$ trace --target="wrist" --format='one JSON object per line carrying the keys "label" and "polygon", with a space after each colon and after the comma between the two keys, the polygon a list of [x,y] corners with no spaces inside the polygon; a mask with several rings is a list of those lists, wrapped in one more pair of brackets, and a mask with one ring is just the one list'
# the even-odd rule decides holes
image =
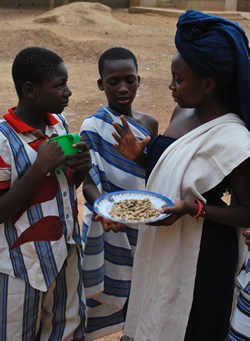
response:
{"label": "wrist", "polygon": [[145,154],[142,154],[138,155],[132,159],[130,160],[134,162],[143,168],[145,168],[145,158],[146,160]]}
{"label": "wrist", "polygon": [[191,213],[190,211],[190,215],[194,218],[198,220],[200,217],[204,218],[206,214],[205,206],[204,202],[203,204],[200,200],[194,200],[192,201],[193,207],[193,209]]}
{"label": "wrist", "polygon": [[40,164],[38,160],[36,159],[32,166],[32,170],[36,173],[38,177],[42,177],[46,176],[46,174],[51,170],[45,167],[43,166],[45,165]]}

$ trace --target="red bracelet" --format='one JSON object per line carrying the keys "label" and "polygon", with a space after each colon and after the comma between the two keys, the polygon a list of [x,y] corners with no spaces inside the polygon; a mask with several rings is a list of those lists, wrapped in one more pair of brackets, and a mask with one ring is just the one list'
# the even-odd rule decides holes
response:
{"label": "red bracelet", "polygon": [[198,212],[194,215],[190,215],[194,218],[197,219],[198,222],[199,217],[204,217],[206,213],[205,209],[205,205],[199,200],[193,200],[192,203],[197,203],[199,207],[198,208]]}

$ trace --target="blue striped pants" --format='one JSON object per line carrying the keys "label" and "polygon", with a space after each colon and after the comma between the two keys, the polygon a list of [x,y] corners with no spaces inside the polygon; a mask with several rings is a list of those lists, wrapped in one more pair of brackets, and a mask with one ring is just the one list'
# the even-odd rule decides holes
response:
{"label": "blue striped pants", "polygon": [[245,341],[250,340],[250,295],[248,294],[242,289],[239,293],[237,300],[232,316],[229,333],[227,339],[227,341]]}
{"label": "blue striped pants", "polygon": [[21,280],[2,273],[0,273],[0,341],[65,341],[83,341],[85,332],[85,301],[80,260],[80,253],[77,245],[69,245],[69,254],[61,270],[46,292],[39,291]]}

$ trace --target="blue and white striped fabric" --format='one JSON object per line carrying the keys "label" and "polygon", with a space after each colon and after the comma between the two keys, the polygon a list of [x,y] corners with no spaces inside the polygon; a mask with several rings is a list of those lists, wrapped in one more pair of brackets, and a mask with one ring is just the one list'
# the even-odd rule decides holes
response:
{"label": "blue and white striped fabric", "polygon": [[236,303],[234,308],[230,325],[229,333],[226,341],[243,341],[250,340],[250,252],[248,252],[246,261],[244,265],[237,278],[238,295]]}
{"label": "blue and white striped fabric", "polygon": [[[85,247],[83,264],[84,282],[87,298],[87,315],[88,319],[86,340],[91,340],[117,331],[122,329],[124,320],[122,312],[122,308],[129,293],[132,275],[133,257],[137,240],[138,229],[134,226],[127,226],[124,232],[115,233],[111,232],[105,233],[100,222],[93,221],[93,208],[86,203],[84,209],[84,213],[82,235],[83,243]],[[90,150],[92,161],[92,168],[90,172],[90,176],[100,192],[102,194],[124,189],[128,190],[141,189],[145,189],[145,172],[140,166],[126,159],[117,152],[113,145],[116,142],[112,136],[113,129],[112,122],[114,121],[121,124],[119,116],[111,113],[108,107],[100,107],[95,114],[85,119],[81,127],[80,133]],[[149,131],[128,117],[126,117],[131,129],[138,139],[142,139],[146,136],[150,135]]]}
{"label": "blue and white striped fabric", "polygon": [[[33,189],[32,196],[23,203],[23,207],[17,212],[0,224],[0,284],[1,288],[0,299],[0,340],[50,340],[83,340],[85,331],[85,299],[81,268],[81,238],[76,209],[77,201],[73,175],[68,168],[59,169],[47,173]],[[62,115],[48,114],[45,134],[29,126],[15,116],[14,111],[11,107],[0,121],[0,183],[3,189],[8,190],[28,171],[37,158],[38,145],[43,141],[55,136],[64,134],[68,132],[66,121]]]}
{"label": "blue and white striped fabric", "polygon": [[32,340],[47,341],[51,340],[56,341],[69,340],[74,341],[84,341],[85,312],[84,295],[80,267],[81,267],[79,254],[81,248],[77,245],[72,244],[67,246],[69,253],[67,259],[56,278],[46,292],[42,292],[32,287],[20,279],[0,272],[0,284],[1,288],[0,299],[0,340],[3,341],[7,340],[24,341]]}
{"label": "blue and white striped fabric", "polygon": [[[69,181],[65,171],[59,171],[54,175],[58,185],[58,190],[55,196],[41,202],[30,204],[15,218],[15,223],[13,217],[0,224],[0,252],[1,260],[0,272],[19,278],[38,290],[46,291],[57,275],[68,255],[67,244],[81,244],[79,225],[77,220],[74,216],[74,210],[76,203],[76,193],[74,185],[69,186]],[[0,122],[0,139],[1,151],[0,156],[10,167],[10,187],[26,172],[37,157],[37,151],[29,145],[37,139],[35,135],[29,132],[23,133],[19,133],[2,119]],[[61,237],[56,240],[32,240],[21,244],[16,247],[13,246],[20,236],[31,226],[38,222],[43,218],[52,216],[60,218],[60,227],[62,231]],[[61,115],[52,115],[56,118],[57,124],[50,126],[46,126],[46,136],[50,137],[67,133],[65,118]],[[5,176],[4,172],[1,168],[0,180]],[[51,174],[49,172],[43,182]],[[62,193],[67,193],[66,197]],[[34,191],[33,196],[37,193]],[[46,192],[49,188],[45,188]]]}

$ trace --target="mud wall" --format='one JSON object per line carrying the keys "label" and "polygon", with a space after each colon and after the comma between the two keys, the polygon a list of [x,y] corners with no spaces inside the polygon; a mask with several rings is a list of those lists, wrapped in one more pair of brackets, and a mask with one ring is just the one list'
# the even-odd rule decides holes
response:
{"label": "mud wall", "polygon": [[208,1],[206,0],[175,0],[173,1],[177,9],[185,9],[190,8],[200,10],[220,11],[224,11],[225,9],[225,0],[217,0],[219,1],[213,0]]}
{"label": "mud wall", "polygon": [[[50,0],[0,0],[0,7],[7,7],[12,8],[14,7],[19,8],[33,8],[31,7],[49,8],[50,4]],[[95,0],[93,1],[90,0],[82,2],[98,2],[102,4],[106,5],[112,8],[128,8],[129,6],[129,0]],[[54,6],[60,6],[64,4],[64,0],[54,0]],[[68,3],[76,2],[77,0],[68,0]],[[78,3],[80,1],[82,0],[78,0]]]}

